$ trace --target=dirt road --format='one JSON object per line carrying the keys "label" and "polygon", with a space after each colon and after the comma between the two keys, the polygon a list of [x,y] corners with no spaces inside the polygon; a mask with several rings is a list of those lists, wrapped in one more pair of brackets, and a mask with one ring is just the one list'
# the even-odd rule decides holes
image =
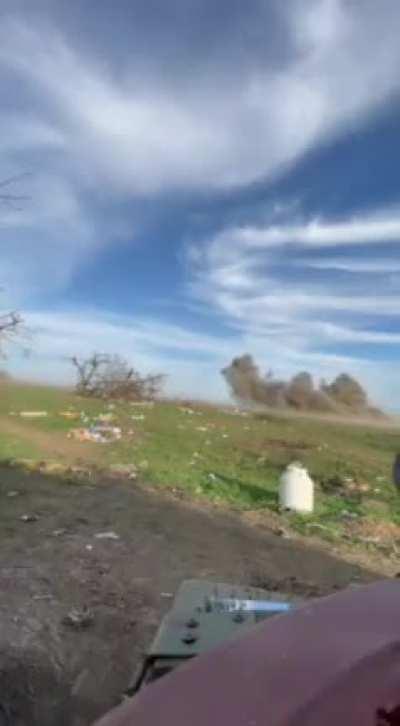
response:
{"label": "dirt road", "polygon": [[[173,593],[184,578],[200,577],[268,587],[280,584],[285,590],[312,596],[325,593],[354,581],[370,580],[373,576],[354,565],[342,562],[324,553],[247,526],[234,514],[195,509],[178,499],[142,488],[133,482],[107,481],[77,485],[63,483],[54,478],[4,468],[0,470],[1,536],[0,563],[0,703],[10,715],[13,726],[85,726],[117,702],[170,602],[162,593]],[[62,622],[69,609],[88,607],[94,615],[93,623],[83,630],[75,630]],[[113,529],[120,539],[113,541],[96,539],[95,534]],[[25,514],[36,514],[37,521],[24,522],[19,518]]]}

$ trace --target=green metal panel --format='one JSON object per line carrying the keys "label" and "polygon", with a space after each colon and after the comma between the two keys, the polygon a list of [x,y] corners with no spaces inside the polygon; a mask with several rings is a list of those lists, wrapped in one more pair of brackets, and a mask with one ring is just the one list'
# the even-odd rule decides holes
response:
{"label": "green metal panel", "polygon": [[225,583],[217,583],[200,580],[188,580],[183,582],[175,598],[173,608],[165,617],[149,652],[150,656],[186,657],[206,651],[229,639],[240,635],[261,620],[274,615],[270,613],[248,612],[231,612],[221,611],[217,604],[221,600],[229,599],[250,600],[269,600],[287,602],[287,598],[282,595],[255,588],[233,586]]}

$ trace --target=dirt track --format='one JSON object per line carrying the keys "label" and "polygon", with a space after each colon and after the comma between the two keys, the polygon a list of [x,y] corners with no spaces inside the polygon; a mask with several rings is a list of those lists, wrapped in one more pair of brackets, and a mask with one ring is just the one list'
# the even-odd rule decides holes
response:
{"label": "dirt track", "polygon": [[[131,482],[104,481],[93,485],[68,485],[53,478],[2,468],[0,476],[1,526],[0,582],[2,594],[0,606],[0,702],[10,715],[13,726],[85,726],[118,701],[170,601],[161,593],[173,593],[184,578],[201,577],[269,587],[279,585],[288,591],[311,596],[326,593],[351,582],[371,579],[372,575],[326,554],[244,525],[235,514],[195,509],[184,502],[158,492],[148,491]],[[85,630],[75,631],[61,622],[71,608],[88,606],[94,613],[94,623]],[[94,534],[112,529],[121,537],[118,541],[97,540]],[[38,521],[25,523],[18,518],[32,511],[38,516]],[[18,496],[8,497],[8,491],[19,491]]]}

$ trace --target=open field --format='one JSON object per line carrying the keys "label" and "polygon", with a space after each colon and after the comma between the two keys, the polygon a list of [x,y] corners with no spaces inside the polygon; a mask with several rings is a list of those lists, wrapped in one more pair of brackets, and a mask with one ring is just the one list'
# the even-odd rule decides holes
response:
{"label": "open field", "polygon": [[[303,461],[316,483],[316,512],[310,517],[281,515],[282,524],[298,531],[340,544],[342,540],[371,547],[390,547],[400,525],[400,500],[391,482],[391,472],[394,456],[400,445],[400,430],[395,424],[335,422],[308,417],[257,413],[244,415],[210,406],[160,402],[151,407],[117,403],[109,409],[103,402],[81,399],[63,390],[14,384],[6,386],[0,400],[0,460],[28,458],[32,463],[46,460],[67,465],[81,460],[105,469],[118,465],[135,465],[140,479],[157,486],[176,490],[199,500],[205,499],[219,505],[230,505],[242,510],[278,512],[277,497],[279,477],[284,467],[293,460]],[[79,443],[67,438],[68,430],[83,424],[60,417],[60,412],[67,409],[83,413],[93,422],[99,413],[112,413],[123,434],[121,440],[110,444]],[[49,414],[45,418],[26,420],[17,415],[21,410],[45,410]]]}
{"label": "open field", "polygon": [[[105,403],[80,399],[63,390],[12,384],[3,387],[0,399],[0,581],[2,592],[0,642],[0,714],[3,705],[20,726],[84,726],[119,700],[170,602],[169,596],[184,578],[201,577],[275,589],[305,597],[322,595],[352,583],[357,584],[398,571],[397,544],[400,540],[400,508],[389,478],[400,431],[396,429],[326,422],[296,417],[226,412],[210,406],[160,402],[148,407],[118,404],[109,409]],[[277,490],[281,468],[294,459],[304,461],[317,484],[317,509],[311,518],[278,513]],[[84,412],[87,424],[102,413],[112,413],[123,434],[121,440],[108,444],[73,441],[67,433],[82,423],[59,415],[67,410]],[[71,608],[88,609],[93,618],[88,629],[75,630],[64,623]],[[20,411],[46,410],[48,416],[30,420],[18,415]],[[114,532],[113,540],[97,538],[97,533]],[[127,476],[136,469],[135,479]]]}

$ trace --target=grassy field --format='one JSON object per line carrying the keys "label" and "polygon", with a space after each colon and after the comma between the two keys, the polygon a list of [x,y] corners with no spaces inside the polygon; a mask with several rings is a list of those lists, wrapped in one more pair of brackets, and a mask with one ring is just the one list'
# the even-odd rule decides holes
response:
{"label": "grassy field", "polygon": [[[135,464],[143,480],[159,486],[183,490],[193,496],[252,510],[267,508],[278,513],[278,481],[283,468],[293,460],[304,462],[316,484],[316,509],[312,516],[282,515],[282,523],[304,533],[336,541],[342,538],[373,545],[395,540],[400,522],[400,501],[391,482],[391,467],[400,443],[400,430],[393,427],[330,422],[301,417],[254,413],[244,415],[204,405],[182,405],[172,402],[159,402],[150,408],[118,403],[111,410],[123,432],[122,440],[111,444],[77,444],[81,458],[91,458],[98,466],[106,468],[118,464]],[[68,430],[81,424],[58,415],[66,409],[82,412],[93,422],[100,413],[110,411],[105,403],[78,398],[72,393],[47,387],[3,384],[0,397],[0,460],[27,458],[36,461],[55,458],[60,445],[65,455],[76,461],[76,447],[69,452]],[[24,420],[18,415],[21,410],[47,410],[48,417],[34,420]]]}

